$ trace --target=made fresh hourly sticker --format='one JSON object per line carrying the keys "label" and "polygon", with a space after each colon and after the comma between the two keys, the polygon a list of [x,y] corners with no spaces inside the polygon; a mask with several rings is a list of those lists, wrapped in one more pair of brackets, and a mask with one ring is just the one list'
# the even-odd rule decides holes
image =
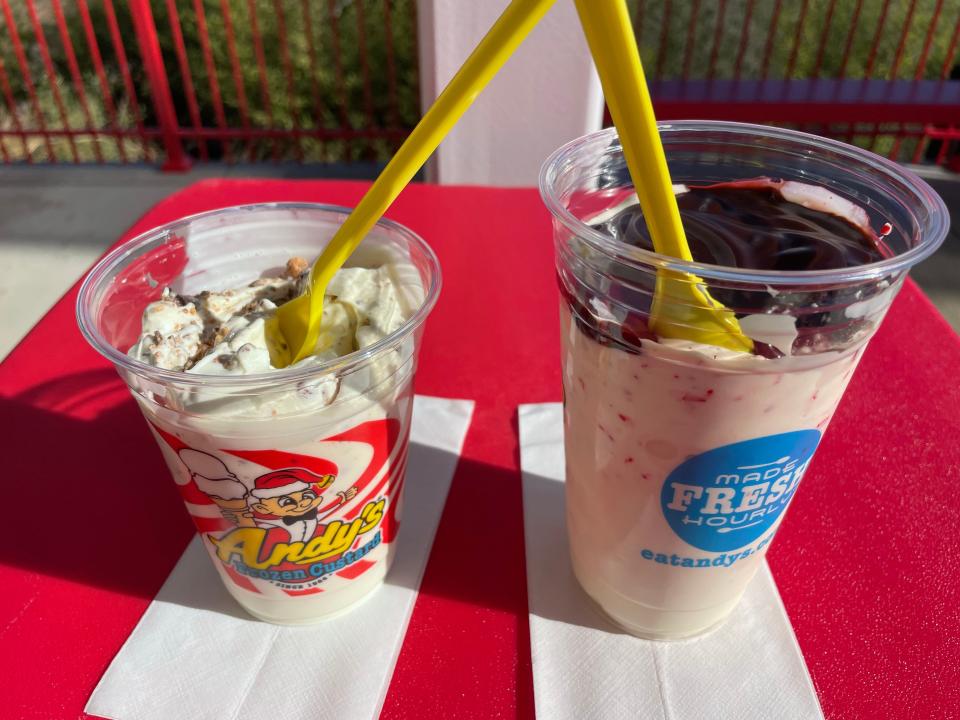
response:
{"label": "made fresh hourly sticker", "polygon": [[821,436],[818,430],[803,430],[744,441],[717,448],[688,459],[670,473],[663,486],[661,500],[664,515],[671,528],[687,543],[702,550],[724,552],[742,547],[759,538],[776,522],[788,504],[810,462]]}

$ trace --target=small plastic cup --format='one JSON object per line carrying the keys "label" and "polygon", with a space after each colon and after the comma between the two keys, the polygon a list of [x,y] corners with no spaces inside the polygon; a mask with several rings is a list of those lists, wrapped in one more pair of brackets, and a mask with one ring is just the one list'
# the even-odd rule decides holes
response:
{"label": "small plastic cup", "polygon": [[[567,519],[573,567],[580,584],[605,614],[627,631],[647,638],[668,639],[697,635],[719,624],[732,611],[760,564],[869,339],[882,320],[910,268],[938,248],[950,225],[944,203],[926,183],[904,168],[859,148],[794,131],[733,123],[690,121],[661,124],[661,133],[674,183],[697,185],[767,176],[821,186],[865,209],[875,231],[888,224],[890,256],[879,262],[845,269],[790,272],[750,270],[684,261],[631,247],[592,227],[598,217],[634,194],[615,129],[601,131],[567,144],[548,158],[541,175],[541,195],[553,215],[557,270],[560,288],[565,425]],[[655,338],[647,331],[657,272],[665,269],[686,272],[690,282],[706,283],[712,296],[737,314],[745,333],[784,352],[784,357],[765,357]]]}
{"label": "small plastic cup", "polygon": [[[80,289],[77,310],[79,328],[93,347],[113,362],[141,408],[207,550],[229,593],[251,614],[268,622],[288,624],[312,623],[350,608],[382,583],[392,559],[400,516],[417,356],[424,321],[437,300],[441,275],[435,255],[422,239],[399,224],[381,219],[347,264],[374,267],[390,262],[409,318],[397,331],[364,349],[320,365],[245,376],[212,376],[163,370],[132,359],[125,353],[138,339],[143,311],[168,286],[181,295],[239,287],[260,277],[280,275],[290,256],[316,257],[348,215],[349,209],[315,204],[279,203],[234,207],[189,217],[150,231],[119,246],[93,268]],[[277,504],[313,506],[319,496],[322,504],[297,516]]]}

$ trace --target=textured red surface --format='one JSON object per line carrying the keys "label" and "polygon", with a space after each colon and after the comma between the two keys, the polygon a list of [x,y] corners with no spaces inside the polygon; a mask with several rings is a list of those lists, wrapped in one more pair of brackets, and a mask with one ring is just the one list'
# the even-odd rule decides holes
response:
{"label": "textured red surface", "polygon": [[770,551],[770,564],[828,718],[960,718],[960,389],[960,341],[922,292],[909,283],[899,296],[856,373]]}
{"label": "textured red surface", "polygon": [[[771,551],[770,561],[828,718],[949,717],[960,704],[960,509],[953,490],[960,480],[959,406],[960,342],[922,295],[908,284],[868,352]],[[549,219],[533,191],[411,186],[388,214],[423,235],[439,253],[446,285],[428,325],[417,389],[421,393],[477,399],[476,412],[386,702],[382,718],[473,717],[533,717],[515,412],[517,403],[559,400],[558,336]],[[0,421],[4,434],[4,543],[0,544],[0,673],[7,679],[0,716],[49,718],[79,715],[89,693],[156,593],[193,531],[151,435],[112,369],[82,341],[73,320],[74,287],[0,367]],[[367,186],[354,182],[206,181],[161,202],[130,231],[138,232],[185,214],[244,202],[294,200],[354,204]]]}

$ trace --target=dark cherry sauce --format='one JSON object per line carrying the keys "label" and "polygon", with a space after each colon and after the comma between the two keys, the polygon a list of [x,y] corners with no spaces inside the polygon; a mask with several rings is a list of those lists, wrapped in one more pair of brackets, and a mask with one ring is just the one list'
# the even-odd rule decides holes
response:
{"label": "dark cherry sauce", "polygon": [[[757,181],[753,184],[722,184],[691,188],[677,197],[682,221],[693,258],[699,262],[747,269],[783,271],[823,270],[864,265],[883,259],[878,239],[870,232],[841,217],[785,200],[774,181]],[[623,242],[652,251],[653,244],[638,205],[627,208],[599,227]]]}
{"label": "dark cherry sauce", "polygon": [[[747,269],[790,272],[854,267],[882,260],[886,256],[883,238],[843,217],[788,201],[780,193],[779,182],[768,178],[704,186],[690,186],[688,191],[677,196],[682,221],[693,257],[697,262]],[[560,291],[569,304],[580,329],[598,342],[613,345],[629,352],[640,352],[641,339],[655,339],[646,322],[646,311],[632,312],[621,324],[602,319],[590,308],[591,298],[575,298],[560,277]],[[626,243],[652,252],[653,245],[639,205],[633,205],[594,227]],[[777,302],[776,297],[756,290],[710,285],[710,292],[719,302],[741,314],[766,311]],[[813,314],[798,319],[801,342],[814,337],[820,326],[830,323],[829,316]],[[757,342],[756,353],[768,357],[780,357],[780,350]],[[631,283],[653,282],[651,278],[630,277]],[[834,291],[825,291],[822,301],[831,301]],[[622,304],[636,307],[637,297]]]}

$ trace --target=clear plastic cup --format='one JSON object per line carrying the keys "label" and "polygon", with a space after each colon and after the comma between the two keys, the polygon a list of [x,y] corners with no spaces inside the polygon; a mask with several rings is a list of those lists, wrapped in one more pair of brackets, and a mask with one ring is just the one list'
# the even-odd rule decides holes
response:
{"label": "clear plastic cup", "polygon": [[349,209],[315,204],[280,203],[234,207],[194,216],[156,228],[119,246],[92,269],[80,289],[77,310],[79,327],[88,341],[112,362],[138,402],[214,564],[230,594],[252,615],[270,622],[288,624],[311,623],[349,608],[381,584],[391,563],[400,516],[416,362],[423,324],[439,295],[440,271],[435,255],[421,238],[398,224],[382,219],[350,259],[347,265],[375,267],[389,262],[410,317],[397,331],[368,347],[318,366],[243,376],[214,376],[167,371],[134,360],[125,353],[138,339],[143,311],[168,286],[181,295],[238,287],[264,276],[279,276],[290,256],[316,257],[348,215]]}
{"label": "clear plastic cup", "polygon": [[[697,635],[720,623],[735,606],[761,562],[870,337],[876,331],[911,266],[931,254],[942,241],[950,224],[944,203],[927,184],[906,169],[856,147],[793,131],[734,123],[686,121],[659,126],[674,183],[703,184],[768,176],[821,186],[865,209],[874,230],[888,223],[890,256],[880,262],[846,269],[792,272],[748,270],[684,261],[631,247],[590,226],[595,219],[634,194],[615,129],[604,130],[569,143],[548,158],[541,175],[541,195],[553,216],[557,271],[560,289],[567,479],[567,519],[573,567],[580,584],[605,614],[631,633],[660,640]],[[762,357],[702,345],[654,339],[646,329],[657,275],[662,269],[685,272],[689,282],[706,283],[711,295],[736,313],[746,334],[782,350],[784,357]]]}

